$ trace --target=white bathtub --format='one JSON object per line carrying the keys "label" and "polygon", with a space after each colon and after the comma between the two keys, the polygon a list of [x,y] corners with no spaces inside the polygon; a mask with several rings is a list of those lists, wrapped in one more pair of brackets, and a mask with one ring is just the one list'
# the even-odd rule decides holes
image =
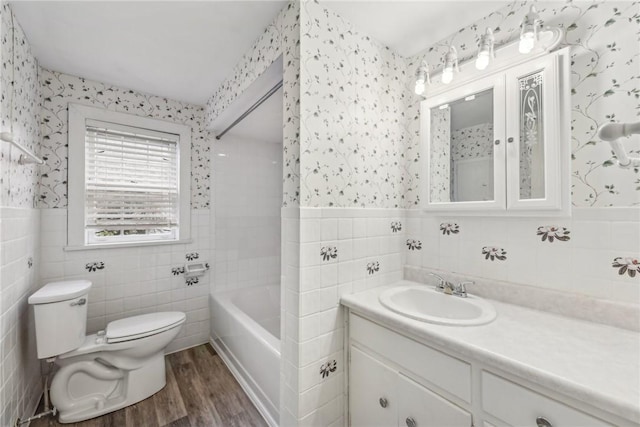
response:
{"label": "white bathtub", "polygon": [[279,415],[280,346],[280,287],[276,285],[246,288],[221,292],[214,292],[211,297],[211,312],[212,344],[269,424],[274,426],[278,425]]}

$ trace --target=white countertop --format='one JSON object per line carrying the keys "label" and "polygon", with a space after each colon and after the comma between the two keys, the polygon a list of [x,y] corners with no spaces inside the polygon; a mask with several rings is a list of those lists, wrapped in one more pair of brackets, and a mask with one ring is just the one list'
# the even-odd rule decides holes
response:
{"label": "white countertop", "polygon": [[524,379],[640,424],[640,333],[614,327],[570,318],[491,300],[498,314],[494,322],[479,326],[448,326],[432,324],[411,319],[395,313],[381,305],[378,299],[379,294],[385,290],[400,285],[419,284],[415,282],[402,281],[395,284],[341,297],[341,303],[353,311],[429,343],[435,344],[486,364],[509,372]]}

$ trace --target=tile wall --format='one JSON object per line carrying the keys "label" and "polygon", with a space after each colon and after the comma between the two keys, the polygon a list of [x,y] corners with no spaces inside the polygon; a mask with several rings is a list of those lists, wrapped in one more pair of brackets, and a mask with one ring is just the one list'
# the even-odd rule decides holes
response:
{"label": "tile wall", "polygon": [[[402,278],[402,248],[405,243],[405,230],[401,210],[389,209],[376,209],[300,208],[300,218],[283,218],[286,237],[285,258],[297,260],[295,252],[299,253],[299,262],[285,265],[284,320],[287,340],[282,343],[284,351],[291,356],[284,366],[285,385],[283,390],[286,414],[289,418],[282,418],[283,425],[344,425],[343,413],[345,405],[344,334],[344,318],[339,304],[340,296],[392,283]],[[299,280],[287,280],[286,276],[295,277],[299,273]]]}
{"label": "tile wall", "polygon": [[40,226],[40,218],[38,210],[30,208],[19,208],[1,207],[0,212],[0,234],[2,238],[0,242],[0,426],[11,426],[17,418],[30,416],[35,409],[42,391],[39,362],[36,356],[36,348],[33,317],[27,303],[28,296],[38,288],[38,266],[40,262],[40,255],[38,251],[38,237]]}
{"label": "tile wall", "polygon": [[[39,265],[38,238],[40,223],[39,212],[34,208],[38,185],[39,167],[35,165],[18,165],[20,153],[14,146],[0,141],[0,426],[11,426],[18,417],[26,417],[32,414],[41,395],[40,370],[36,353],[33,320],[27,302],[28,296],[38,287]],[[38,154],[40,144],[39,124],[40,90],[38,83],[38,65],[24,33],[7,2],[1,1],[0,6],[0,117],[2,131],[11,131],[18,142]]]}
{"label": "tile wall", "polygon": [[281,236],[280,211],[282,200],[282,144],[237,137],[228,133],[223,139],[215,142],[212,159],[214,178],[214,224],[211,228],[214,244],[212,291],[241,287],[280,284],[280,240]]}
{"label": "tile wall", "polygon": [[413,246],[407,244],[404,248],[407,265],[475,276],[546,288],[620,302],[640,302],[640,258],[638,252],[640,245],[640,216],[637,208],[574,208],[572,218],[496,218],[427,216],[419,211],[409,211],[407,221],[407,242],[415,242]]}
{"label": "tile wall", "polygon": [[38,286],[53,281],[83,279],[90,280],[93,284],[89,296],[87,332],[92,333],[105,328],[110,321],[126,317],[160,311],[183,311],[188,317],[179,335],[168,347],[167,353],[207,342],[209,338],[209,319],[208,298],[210,271],[198,279],[197,283],[187,284],[182,269],[187,260],[197,260],[211,264],[209,209],[192,210],[192,244],[160,245],[142,247],[98,249],[74,251],[65,251],[67,235],[67,209],[40,209],[41,221],[44,225],[40,236],[41,278]]}

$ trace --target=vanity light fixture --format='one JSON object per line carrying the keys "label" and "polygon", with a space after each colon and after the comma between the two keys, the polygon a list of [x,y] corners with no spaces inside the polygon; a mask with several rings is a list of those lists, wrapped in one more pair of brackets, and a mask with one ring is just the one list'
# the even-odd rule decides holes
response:
{"label": "vanity light fixture", "polygon": [[459,72],[458,59],[457,51],[454,46],[450,46],[449,50],[445,56],[445,63],[444,68],[442,72],[442,83],[449,84],[453,80],[453,76],[454,70]]}
{"label": "vanity light fixture", "polygon": [[482,70],[486,69],[489,64],[491,59],[495,58],[494,47],[495,40],[491,28],[487,28],[484,34],[480,37],[479,49],[476,60],[475,65],[478,70]]}
{"label": "vanity light fixture", "polygon": [[447,109],[449,106],[448,102],[447,104],[444,104],[438,107],[440,110]]}
{"label": "vanity light fixture", "polygon": [[519,52],[523,54],[528,54],[533,50],[539,38],[538,29],[542,22],[537,12],[536,8],[532,5],[529,11],[525,16],[521,24],[521,32],[519,46]]}
{"label": "vanity light fixture", "polygon": [[471,101],[475,99],[477,97],[474,95],[470,95],[466,97],[463,99],[466,101]]}
{"label": "vanity light fixture", "polygon": [[425,92],[426,84],[431,84],[429,73],[427,61],[423,60],[418,67],[416,71],[416,78],[414,90],[417,95],[421,95]]}

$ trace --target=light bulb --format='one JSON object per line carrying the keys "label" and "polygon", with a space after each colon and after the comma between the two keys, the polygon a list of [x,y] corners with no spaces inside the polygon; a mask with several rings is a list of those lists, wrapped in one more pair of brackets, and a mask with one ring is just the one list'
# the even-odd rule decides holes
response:
{"label": "light bulb", "polygon": [[535,45],[535,34],[532,32],[527,32],[522,34],[519,44],[519,52],[523,54],[528,54],[534,49]]}
{"label": "light bulb", "polygon": [[482,52],[479,52],[476,60],[475,65],[478,70],[483,70],[487,68],[489,64],[490,60],[490,56],[489,52],[484,51],[480,51]]}
{"label": "light bulb", "polygon": [[447,84],[451,83],[451,82],[453,79],[453,69],[452,67],[450,68],[445,68],[442,73],[442,83]]}
{"label": "light bulb", "polygon": [[538,28],[541,23],[540,18],[534,6],[531,6],[529,11],[522,21],[521,26],[522,27],[519,45],[519,52],[523,54],[529,54],[534,48],[538,37],[537,32]]}
{"label": "light bulb", "polygon": [[417,95],[421,95],[424,93],[427,83],[431,84],[430,83],[428,66],[427,61],[423,60],[418,67],[416,71],[416,77],[414,90]]}

